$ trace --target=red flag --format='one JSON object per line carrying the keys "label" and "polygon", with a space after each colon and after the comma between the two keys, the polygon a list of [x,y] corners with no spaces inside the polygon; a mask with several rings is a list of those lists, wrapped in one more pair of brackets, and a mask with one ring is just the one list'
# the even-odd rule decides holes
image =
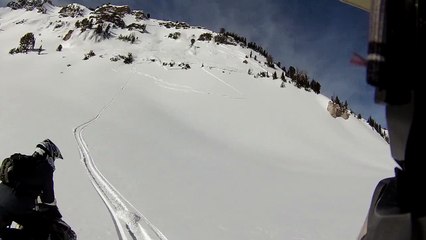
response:
{"label": "red flag", "polygon": [[356,53],[353,53],[352,58],[351,56],[350,63],[351,63],[358,66],[366,67],[367,65],[367,60],[363,57]]}

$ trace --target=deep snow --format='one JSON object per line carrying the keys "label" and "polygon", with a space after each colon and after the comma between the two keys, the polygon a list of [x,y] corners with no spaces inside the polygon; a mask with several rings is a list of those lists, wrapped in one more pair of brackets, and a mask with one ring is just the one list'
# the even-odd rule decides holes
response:
{"label": "deep snow", "polygon": [[[242,62],[251,51],[240,47],[197,41],[191,48],[189,40],[209,30],[194,28],[183,30],[169,29],[159,26],[159,20],[152,19],[141,22],[147,25],[147,33],[137,33],[138,41],[132,45],[114,38],[100,42],[90,39],[90,33],[74,34],[68,42],[61,39],[78,19],[57,17],[60,8],[52,7],[46,15],[20,10],[12,11],[8,8],[0,8],[0,72],[0,156],[5,157],[14,152],[31,153],[38,142],[49,137],[60,147],[65,159],[57,162],[55,182],[58,204],[66,220],[76,231],[80,239],[118,239],[112,216],[95,189],[84,156],[80,155],[82,143],[77,141],[72,131],[99,114],[99,118],[86,127],[81,138],[87,145],[86,153],[95,163],[99,171],[127,201],[168,239],[202,240],[269,239],[299,239],[328,240],[355,239],[366,214],[375,184],[382,178],[392,175],[393,162],[390,156],[388,144],[364,122],[352,117],[348,120],[332,118],[326,110],[329,98],[299,89],[287,83],[285,88],[280,88],[281,81],[268,78],[255,78],[247,74],[249,68],[256,72],[274,70],[249,58],[247,64]],[[18,46],[20,37],[32,31],[36,38],[36,47],[42,45],[45,50],[40,56],[36,53],[8,55],[10,49]],[[136,61],[130,65],[108,60],[114,55],[132,52]],[[162,62],[190,63],[191,69],[164,67]],[[183,33],[178,41],[168,38],[168,34],[178,31]],[[81,58],[91,49],[97,55],[84,62]],[[54,28],[56,20],[67,22],[64,27]],[[128,34],[127,30],[113,29],[115,35]],[[60,43],[64,46],[62,52],[54,51]],[[157,235],[150,233],[151,239],[162,239]],[[134,21],[133,16],[126,16],[126,22]],[[148,230],[149,226],[143,222],[142,227]]]}

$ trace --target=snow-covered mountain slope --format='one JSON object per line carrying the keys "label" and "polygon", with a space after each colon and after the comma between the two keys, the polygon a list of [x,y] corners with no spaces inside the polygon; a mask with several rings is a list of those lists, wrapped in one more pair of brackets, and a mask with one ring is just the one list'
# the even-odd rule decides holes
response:
{"label": "snow-covered mountain slope", "polygon": [[[280,71],[266,66],[264,57],[253,51],[257,58],[249,57],[251,50],[238,46],[198,40],[200,34],[213,32],[198,27],[180,28],[166,28],[165,21],[143,18],[140,13],[132,12],[122,15],[126,26],[136,22],[146,28],[129,30],[111,26],[108,40],[96,34],[96,24],[83,32],[75,24],[93,15],[90,10],[81,6],[81,17],[60,17],[60,8],[46,4],[46,14],[30,11],[0,8],[0,141],[0,156],[5,157],[14,152],[31,153],[37,143],[45,138],[50,138],[60,147],[65,159],[56,163],[55,186],[59,206],[66,220],[76,231],[80,239],[120,239],[117,232],[124,232],[123,239],[151,239],[222,239],[226,240],[243,239],[355,239],[366,213],[374,186],[379,179],[392,175],[393,164],[387,143],[363,122],[351,117],[347,120],[332,118],[326,109],[329,98],[299,89],[288,83],[280,89],[281,79],[254,77],[257,73]],[[29,31],[35,35],[35,51],[11,55],[8,50],[18,47],[20,38]],[[116,62],[109,60],[120,55],[126,57],[130,52],[134,57],[133,64],[125,64],[119,56]],[[117,39],[132,34],[136,37],[133,44]],[[91,49],[96,55],[86,60],[82,60]],[[181,32],[178,39],[168,38],[174,32]],[[68,41],[63,39],[73,29]],[[62,51],[55,51],[59,45],[63,46]],[[254,75],[247,74],[250,68]]]}

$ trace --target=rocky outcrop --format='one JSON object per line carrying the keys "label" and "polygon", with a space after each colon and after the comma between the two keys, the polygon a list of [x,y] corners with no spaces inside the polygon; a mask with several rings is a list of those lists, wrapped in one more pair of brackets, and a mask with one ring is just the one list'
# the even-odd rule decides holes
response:
{"label": "rocky outcrop", "polygon": [[133,31],[131,30],[136,30],[142,33],[145,33],[146,31],[146,25],[144,24],[133,23],[127,26],[127,28],[128,30]]}
{"label": "rocky outcrop", "polygon": [[100,15],[116,15],[120,17],[121,18],[125,16],[125,14],[130,14],[131,12],[131,11],[130,7],[126,6],[115,6],[110,4],[106,4],[96,9],[94,13]]}
{"label": "rocky outcrop", "polygon": [[338,104],[331,101],[329,101],[328,104],[327,110],[333,118],[341,117],[346,120],[348,119],[350,114],[348,110],[349,109],[347,109],[343,107]]}
{"label": "rocky outcrop", "polygon": [[74,30],[69,30],[67,34],[64,36],[63,40],[66,41],[70,39],[72,35]]}
{"label": "rocky outcrop", "polygon": [[25,9],[29,11],[31,11],[35,9],[38,9],[39,12],[41,12],[45,13],[46,11],[43,5],[47,3],[53,5],[51,1],[52,0],[15,0],[17,1],[12,1],[7,4],[7,6],[15,10],[20,9]]}
{"label": "rocky outcrop", "polygon": [[124,28],[127,26],[122,18],[126,15],[124,14],[129,14],[131,13],[131,9],[127,6],[116,6],[108,4],[102,6],[95,10],[94,15],[89,18],[94,18],[97,20],[96,23],[97,24],[105,22],[113,23],[116,26],[120,28]]}
{"label": "rocky outcrop", "polygon": [[134,15],[136,20],[138,21],[150,18],[147,16],[149,15],[146,15],[143,11],[137,10],[133,11],[132,10],[132,15]]}
{"label": "rocky outcrop", "polygon": [[160,25],[165,27],[169,29],[171,28],[180,29],[189,29],[190,27],[190,25],[184,22],[173,22],[169,21],[167,22],[161,22],[159,23]]}
{"label": "rocky outcrop", "polygon": [[79,17],[83,17],[84,15],[84,8],[76,4],[70,4],[62,8],[59,12],[60,16],[63,17],[73,17],[71,18]]}

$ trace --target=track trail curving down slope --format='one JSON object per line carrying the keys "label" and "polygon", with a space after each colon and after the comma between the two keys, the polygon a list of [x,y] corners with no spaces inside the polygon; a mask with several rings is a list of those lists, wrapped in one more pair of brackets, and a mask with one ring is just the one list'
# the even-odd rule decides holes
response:
{"label": "track trail curving down slope", "polygon": [[81,160],[83,162],[89,177],[95,189],[107,207],[111,215],[114,222],[119,240],[167,240],[166,236],[155,226],[140,212],[124,197],[120,193],[102,174],[97,168],[93,159],[90,154],[89,148],[84,139],[83,135],[84,129],[92,124],[101,117],[103,113],[110,107],[119,95],[123,92],[129,81],[128,79],[120,89],[102,109],[98,112],[96,116],[74,128],[73,132],[79,149]]}

